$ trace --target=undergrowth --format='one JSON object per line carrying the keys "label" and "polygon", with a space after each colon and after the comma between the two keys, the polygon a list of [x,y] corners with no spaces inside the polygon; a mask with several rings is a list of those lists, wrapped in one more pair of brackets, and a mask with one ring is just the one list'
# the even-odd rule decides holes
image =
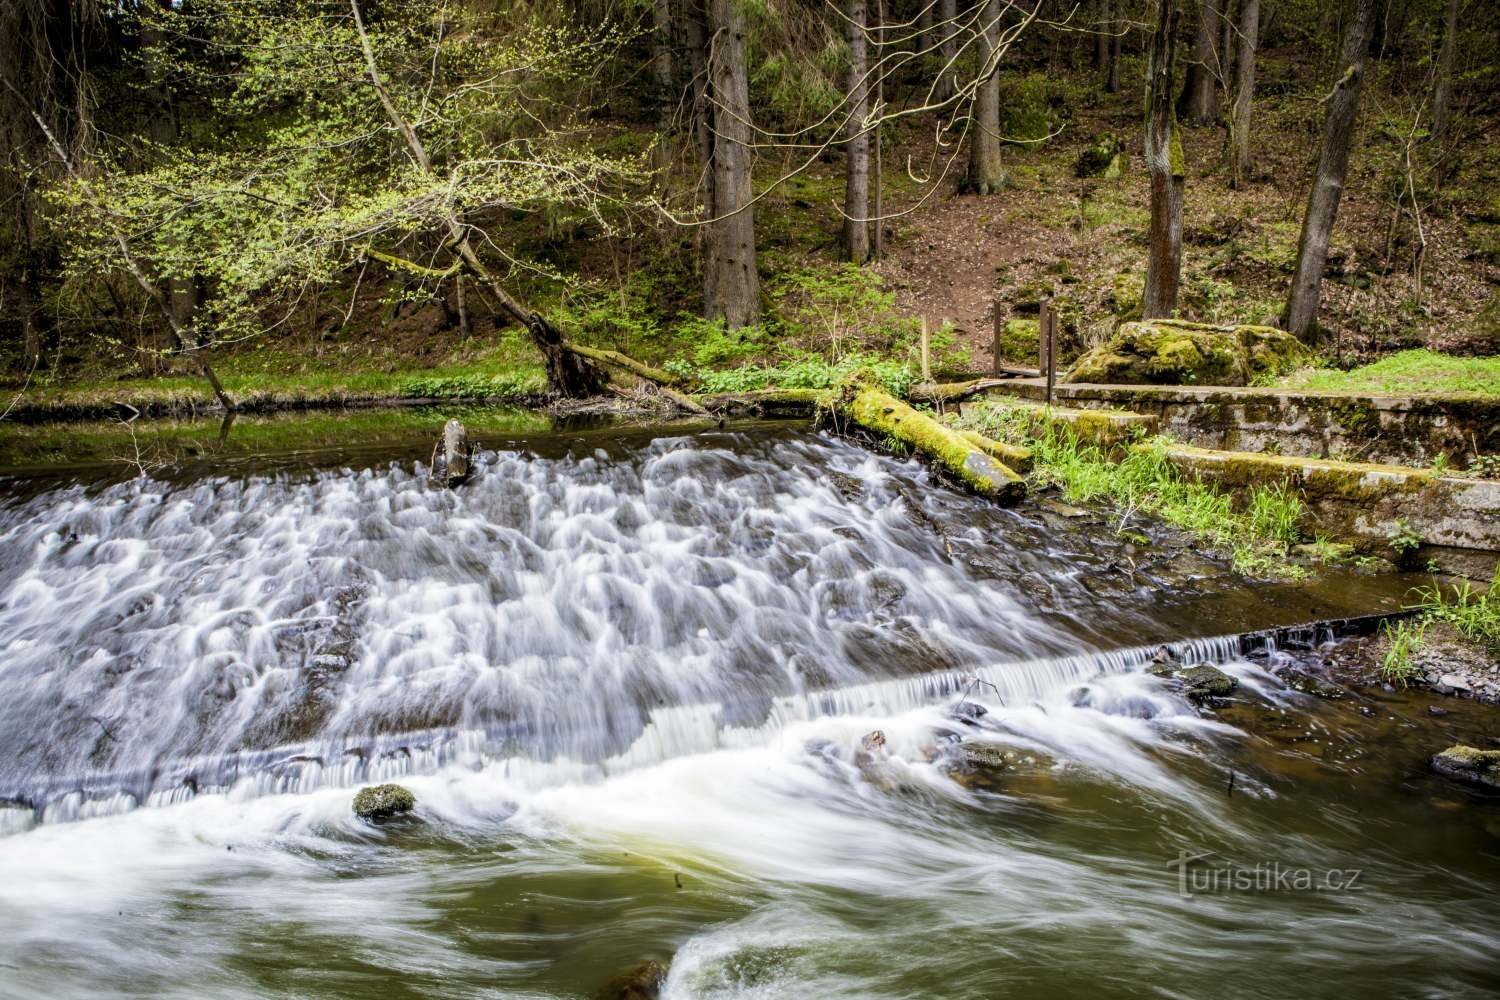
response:
{"label": "undergrowth", "polygon": [[1429,629],[1436,625],[1448,625],[1468,640],[1485,646],[1492,655],[1500,654],[1500,570],[1486,589],[1480,592],[1467,581],[1445,587],[1436,581],[1429,587],[1417,588],[1416,617],[1384,626],[1388,644],[1382,663],[1382,673],[1391,681],[1405,685],[1416,673],[1414,656],[1426,642]]}

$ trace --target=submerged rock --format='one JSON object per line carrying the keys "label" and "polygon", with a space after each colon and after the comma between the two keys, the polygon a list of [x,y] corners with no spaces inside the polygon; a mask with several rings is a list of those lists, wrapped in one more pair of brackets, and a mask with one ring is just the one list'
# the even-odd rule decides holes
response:
{"label": "submerged rock", "polygon": [[1462,744],[1457,744],[1435,755],[1431,760],[1431,767],[1436,773],[1459,780],[1492,788],[1500,789],[1500,750],[1485,750]]}
{"label": "submerged rock", "polygon": [[382,784],[361,789],[353,798],[353,810],[357,816],[368,821],[379,821],[410,812],[415,806],[415,796],[411,791],[402,786],[394,784]]}
{"label": "submerged rock", "polygon": [[649,959],[619,971],[593,994],[594,1000],[654,1000],[658,998],[668,970],[662,963]]}
{"label": "submerged rock", "polygon": [[1308,357],[1305,348],[1291,334],[1271,327],[1247,325],[1223,327],[1172,320],[1124,322],[1109,340],[1082,355],[1062,381],[1076,383],[1145,384],[1244,386],[1260,374],[1275,374],[1298,365]]}

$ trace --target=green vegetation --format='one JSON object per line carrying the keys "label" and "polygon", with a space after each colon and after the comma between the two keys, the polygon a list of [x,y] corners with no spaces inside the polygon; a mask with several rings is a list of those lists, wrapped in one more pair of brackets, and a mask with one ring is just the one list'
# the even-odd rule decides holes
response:
{"label": "green vegetation", "polygon": [[1405,685],[1416,673],[1415,655],[1429,640],[1429,632],[1436,626],[1449,626],[1466,640],[1485,647],[1491,656],[1500,656],[1500,571],[1483,592],[1467,581],[1445,586],[1435,581],[1431,586],[1417,589],[1416,617],[1392,624],[1388,622],[1384,630],[1387,646],[1382,663],[1382,672],[1391,681]]}
{"label": "green vegetation", "polygon": [[1301,498],[1284,483],[1252,488],[1243,506],[1237,508],[1231,495],[1211,485],[1184,477],[1167,458],[1164,439],[1154,437],[1143,442],[1151,447],[1127,449],[1117,462],[1107,448],[1083,440],[1074,430],[1051,420],[1037,423],[1031,413],[1020,407],[994,407],[981,410],[964,424],[986,435],[1031,449],[1033,460],[1032,479],[1061,485],[1065,498],[1072,502],[1108,501],[1121,515],[1119,531],[1137,514],[1150,515],[1189,532],[1215,548],[1230,554],[1237,569],[1252,575],[1298,577],[1304,572],[1290,561],[1291,548],[1301,540],[1306,508]]}
{"label": "green vegetation", "polygon": [[1500,396],[1500,356],[1482,357],[1457,357],[1417,348],[1390,355],[1374,363],[1345,372],[1327,368],[1304,369],[1279,379],[1272,384],[1286,388],[1325,391],[1377,393],[1477,393]]}

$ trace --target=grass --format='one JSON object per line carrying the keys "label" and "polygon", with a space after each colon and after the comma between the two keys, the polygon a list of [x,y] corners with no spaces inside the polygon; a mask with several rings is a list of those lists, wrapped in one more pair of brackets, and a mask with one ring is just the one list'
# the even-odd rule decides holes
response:
{"label": "grass", "polygon": [[1388,646],[1382,662],[1382,673],[1387,679],[1405,686],[1416,673],[1414,656],[1426,642],[1429,629],[1438,625],[1448,625],[1466,639],[1484,646],[1493,654],[1500,652],[1500,571],[1486,589],[1480,592],[1467,581],[1445,587],[1434,580],[1433,586],[1419,589],[1416,618],[1384,626]]}
{"label": "grass", "polygon": [[1117,462],[1102,447],[1082,441],[1073,430],[1055,422],[1032,424],[1031,415],[1016,408],[995,407],[979,411],[967,425],[983,433],[1032,449],[1034,479],[1057,484],[1070,502],[1106,501],[1122,513],[1120,531],[1135,513],[1152,515],[1195,536],[1232,557],[1236,569],[1250,575],[1298,578],[1304,571],[1287,561],[1291,546],[1301,540],[1306,508],[1300,496],[1283,483],[1252,488],[1243,507],[1237,508],[1231,495],[1211,485],[1184,477],[1168,459],[1162,438],[1149,439],[1147,449],[1131,449]]}
{"label": "grass", "polygon": [[1484,357],[1461,357],[1446,355],[1423,349],[1398,352],[1369,365],[1346,372],[1332,369],[1304,369],[1280,379],[1277,384],[1283,388],[1329,391],[1407,393],[1474,393],[1500,396],[1500,356]]}

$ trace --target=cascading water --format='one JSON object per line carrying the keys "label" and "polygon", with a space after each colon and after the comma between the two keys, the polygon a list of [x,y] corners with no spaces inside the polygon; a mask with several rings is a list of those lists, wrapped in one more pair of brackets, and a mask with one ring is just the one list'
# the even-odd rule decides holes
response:
{"label": "cascading water", "polygon": [[[14,494],[0,506],[0,802],[0,995],[268,995],[579,996],[641,957],[671,959],[666,997],[982,997],[1154,992],[1258,996],[1347,994],[1377,962],[1383,987],[1476,996],[1500,957],[1486,882],[1498,873],[1483,825],[1462,826],[1435,849],[1423,836],[1426,799],[1398,796],[1400,715],[1350,714],[1289,690],[1226,635],[1290,613],[1272,588],[1246,588],[1220,564],[1180,551],[1154,559],[1116,532],[1043,502],[1007,512],[931,484],[919,467],[795,429],[593,442],[552,458],[530,449],[481,452],[474,481],[452,493],[426,483],[421,463],[57,486]],[[1181,851],[1375,870],[1369,893],[1183,896],[1167,865]],[[1256,716],[1206,715],[1142,668],[1160,641],[1233,672]],[[397,776],[417,794],[417,822],[372,828],[349,813],[350,785]],[[964,753],[977,747],[1007,760],[1000,788],[963,780]],[[1408,960],[1394,964],[1380,918],[1398,911]],[[1292,733],[1283,746],[1240,729],[1250,718]]]}

